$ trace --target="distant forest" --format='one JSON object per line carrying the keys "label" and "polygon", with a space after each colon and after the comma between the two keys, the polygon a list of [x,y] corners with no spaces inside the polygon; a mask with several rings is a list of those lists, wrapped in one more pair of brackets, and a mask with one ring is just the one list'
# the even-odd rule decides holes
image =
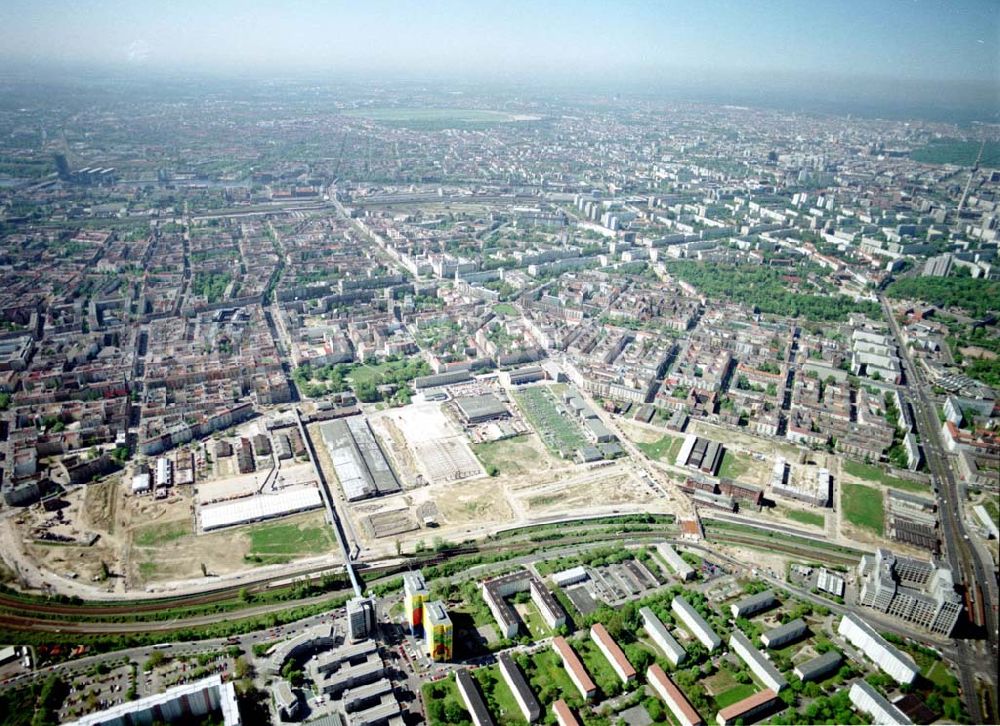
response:
{"label": "distant forest", "polygon": [[[937,164],[953,164],[970,167],[975,163],[980,147],[980,143],[973,141],[962,141],[954,139],[941,139],[911,152],[910,158],[917,162]],[[1000,167],[1000,143],[994,142],[988,142],[983,149],[981,165],[991,167]]]}

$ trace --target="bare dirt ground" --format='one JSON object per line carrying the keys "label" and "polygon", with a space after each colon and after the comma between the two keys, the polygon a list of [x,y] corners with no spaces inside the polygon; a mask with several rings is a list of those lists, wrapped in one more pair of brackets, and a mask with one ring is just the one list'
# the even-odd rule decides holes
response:
{"label": "bare dirt ground", "polygon": [[[627,459],[596,465],[581,465],[559,459],[550,453],[535,434],[490,443],[479,447],[483,462],[495,464],[499,473],[495,476],[460,481],[432,483],[395,496],[348,505],[347,509],[357,535],[371,552],[392,551],[397,540],[405,550],[431,536],[455,541],[485,535],[503,528],[568,514],[605,513],[610,505],[620,507],[620,511],[663,511],[667,502],[636,474],[634,465]],[[431,502],[437,508],[436,526],[431,529],[423,528],[380,540],[372,537],[364,519],[374,514],[405,508],[413,512]]]}
{"label": "bare dirt ground", "polygon": [[802,450],[798,447],[786,441],[764,438],[697,420],[692,420],[687,428],[687,433],[694,433],[728,445],[735,449],[741,449],[762,454],[771,459],[776,455],[784,456],[790,462],[797,462]]}

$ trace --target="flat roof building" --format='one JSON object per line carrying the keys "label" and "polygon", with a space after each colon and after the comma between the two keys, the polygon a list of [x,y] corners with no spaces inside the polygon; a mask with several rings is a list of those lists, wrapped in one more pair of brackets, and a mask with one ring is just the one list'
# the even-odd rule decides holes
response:
{"label": "flat roof building", "polygon": [[497,658],[500,671],[508,687],[512,693],[526,721],[532,723],[540,719],[542,714],[542,708],[520,669],[508,653],[501,653]]}
{"label": "flat roof building", "polygon": [[513,638],[518,632],[520,620],[513,608],[505,599],[511,595],[521,592],[528,591],[543,620],[549,628],[556,629],[566,623],[566,613],[558,601],[539,579],[527,570],[519,570],[512,573],[485,581],[482,585],[483,598],[498,624],[502,637]]}
{"label": "flat roof building", "polygon": [[185,722],[203,717],[216,710],[220,710],[224,726],[240,726],[241,720],[233,682],[223,683],[221,675],[215,675],[208,678],[173,687],[162,693],[156,694],[134,701],[127,701],[104,710],[86,715],[74,722],[74,726],[128,726],[136,723],[171,722]]}
{"label": "flat roof building", "polygon": [[281,718],[291,720],[297,715],[299,708],[299,702],[298,697],[294,694],[288,681],[282,679],[278,679],[272,688],[272,694],[274,698],[277,709]]}
{"label": "flat roof building", "polygon": [[639,612],[646,630],[652,640],[665,655],[672,666],[677,667],[686,657],[686,651],[669,632],[662,622],[649,607],[642,607]]}
{"label": "flat roof building", "polygon": [[661,542],[656,545],[657,553],[666,563],[680,579],[686,581],[694,578],[695,571],[671,545],[665,542]]}
{"label": "flat roof building", "polygon": [[682,597],[678,596],[673,599],[671,607],[673,611],[698,640],[711,652],[720,647],[722,643],[721,639],[695,609]]}
{"label": "flat roof building", "polygon": [[850,612],[843,616],[837,632],[844,637],[882,670],[901,684],[909,684],[913,682],[920,671],[911,657],[903,653],[890,644],[863,620]]}
{"label": "flat roof building", "polygon": [[766,590],[745,598],[730,606],[731,611],[733,618],[745,618],[774,607],[777,603],[777,598],[772,590]]}
{"label": "flat roof building", "polygon": [[427,654],[432,660],[437,662],[450,661],[453,656],[453,624],[442,602],[438,601],[431,601],[424,604],[424,626],[426,634]]}
{"label": "flat roof building", "polygon": [[392,682],[385,677],[376,682],[356,688],[350,689],[344,693],[341,700],[344,711],[349,712],[362,711],[381,702],[383,696],[393,694]]}
{"label": "flat roof building", "polygon": [[319,489],[313,485],[302,487],[292,487],[282,490],[280,494],[259,494],[234,500],[201,506],[199,512],[202,530],[206,532],[222,528],[266,520],[321,508],[323,503]]}
{"label": "flat roof building", "polygon": [[565,669],[571,680],[580,692],[584,699],[589,700],[597,694],[597,688],[581,661],[567,641],[561,636],[556,636],[552,641],[552,647],[560,658]]}
{"label": "flat roof building", "polygon": [[775,692],[779,692],[787,686],[787,681],[777,669],[751,642],[742,632],[734,630],[731,635],[729,643],[731,649],[737,654],[764,685]]}
{"label": "flat roof building", "polygon": [[767,631],[761,635],[761,642],[767,648],[772,649],[779,648],[786,644],[793,642],[801,638],[807,633],[808,629],[806,623],[800,618],[796,619]]}
{"label": "flat roof building", "polygon": [[636,671],[622,650],[603,624],[595,623],[590,630],[590,636],[623,683],[628,684],[636,678]]}
{"label": "flat roof building", "polygon": [[797,666],[796,666],[793,673],[803,682],[819,680],[839,667],[843,660],[841,653],[835,650],[830,650]]}
{"label": "flat roof building", "polygon": [[454,400],[463,421],[468,424],[475,424],[498,418],[510,416],[510,411],[492,392],[480,395],[459,397]]}
{"label": "flat roof building", "polygon": [[412,634],[417,635],[423,632],[423,606],[429,597],[429,592],[424,577],[420,571],[411,571],[403,573],[404,605],[408,624]]}
{"label": "flat roof building", "polygon": [[653,664],[647,671],[647,682],[666,704],[677,722],[684,726],[699,726],[704,723],[701,717],[683,693],[662,669],[659,665]]}
{"label": "flat roof building", "polygon": [[863,556],[857,570],[860,589],[858,600],[860,604],[946,636],[953,631],[962,610],[962,601],[955,588],[951,570],[927,561],[898,556],[886,548],[879,548],[873,558],[869,555]]}
{"label": "flat roof building", "polygon": [[584,566],[577,566],[553,574],[552,579],[555,584],[560,587],[564,587],[584,581],[589,578],[589,574]]}
{"label": "flat roof building", "polygon": [[906,726],[913,723],[905,714],[881,695],[878,691],[865,681],[858,679],[851,684],[849,695],[851,702],[857,709],[870,717],[874,723],[879,724]]}

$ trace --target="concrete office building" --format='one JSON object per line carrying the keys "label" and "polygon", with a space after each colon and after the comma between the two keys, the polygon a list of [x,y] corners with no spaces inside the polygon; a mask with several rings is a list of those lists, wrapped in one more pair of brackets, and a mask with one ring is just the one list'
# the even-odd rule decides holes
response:
{"label": "concrete office building", "polygon": [[343,694],[341,701],[344,711],[349,713],[359,711],[363,711],[381,703],[384,696],[393,694],[392,682],[385,677],[376,682],[356,688],[350,689]]}
{"label": "concrete office building", "polygon": [[695,609],[682,597],[678,596],[673,599],[671,608],[681,621],[706,648],[711,653],[722,645],[721,639]]}
{"label": "concrete office building", "polygon": [[652,640],[665,655],[672,666],[677,667],[686,657],[686,651],[669,632],[662,622],[649,607],[642,607],[639,612],[643,620],[644,627]]}
{"label": "concrete office building", "polygon": [[877,724],[905,726],[914,723],[895,706],[882,696],[878,691],[865,681],[858,679],[852,683],[849,692],[850,701],[858,710],[867,715]]}
{"label": "concrete office building", "polygon": [[682,726],[701,726],[704,722],[696,710],[683,693],[662,669],[659,665],[653,664],[647,671],[647,681],[660,698],[664,701],[678,723]]}
{"label": "concrete office building", "polygon": [[312,665],[314,683],[324,695],[339,697],[346,691],[373,683],[385,677],[385,669],[382,660],[375,652],[362,661],[357,663],[343,662],[330,670],[322,671],[319,665]]}
{"label": "concrete office building", "polygon": [[901,684],[911,684],[919,673],[919,668],[910,656],[901,652],[886,641],[876,631],[854,614],[849,613],[844,615],[838,628],[838,633],[845,638],[883,671]]}
{"label": "concrete office building", "polygon": [[870,554],[863,556],[857,570],[860,587],[859,603],[942,635],[950,635],[962,611],[962,601],[955,589],[951,569],[937,566],[932,562],[897,556],[888,549],[879,548],[873,558]]}
{"label": "concrete office building", "polygon": [[787,681],[777,669],[751,642],[742,632],[734,630],[729,641],[730,648],[738,655],[763,684],[775,692],[779,692],[788,686]]}
{"label": "concrete office building", "polygon": [[365,710],[346,714],[346,726],[402,726],[404,722],[400,713],[400,706],[393,696],[385,696],[381,702]]}
{"label": "concrete office building", "polygon": [[352,641],[356,642],[371,637],[376,625],[375,602],[373,598],[355,597],[347,602],[346,611],[348,626],[348,638]]}
{"label": "concrete office building", "polygon": [[289,682],[283,679],[278,679],[271,689],[271,690],[279,716],[284,720],[291,720],[295,718],[299,711],[299,699],[292,690]]}
{"label": "concrete office building", "polygon": [[239,726],[241,722],[234,682],[223,683],[220,674],[171,688],[164,692],[133,701],[128,701],[104,710],[86,715],[74,722],[74,726],[131,726],[135,724],[150,724],[155,722],[184,724],[204,717],[215,711],[220,711],[224,726]]}
{"label": "concrete office building", "polygon": [[532,723],[538,720],[542,713],[542,708],[520,669],[508,653],[501,653],[497,659],[500,672],[514,697],[526,721]]}

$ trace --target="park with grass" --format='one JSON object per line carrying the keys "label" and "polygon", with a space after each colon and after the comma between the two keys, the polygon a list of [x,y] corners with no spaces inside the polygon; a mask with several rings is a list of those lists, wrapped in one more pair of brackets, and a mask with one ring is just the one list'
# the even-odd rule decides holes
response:
{"label": "park with grass", "polygon": [[782,512],[785,517],[794,521],[807,525],[822,528],[825,526],[825,514],[817,513],[794,509],[789,509]]}
{"label": "park with grass", "polygon": [[719,478],[726,478],[734,480],[738,479],[748,472],[751,466],[751,462],[748,457],[738,454],[727,448],[726,448],[721,461],[718,474]]}
{"label": "park with grass", "polygon": [[331,528],[323,523],[315,524],[274,522],[276,523],[256,525],[249,531],[250,543],[248,558],[259,564],[282,564],[298,558],[322,554],[331,550],[334,544]]}
{"label": "park with grass", "polygon": [[636,446],[647,456],[652,459],[669,463],[674,463],[684,441],[683,437],[668,435],[663,435],[661,438],[653,442],[637,443]]}
{"label": "park with grass", "polygon": [[868,482],[877,483],[893,488],[921,493],[929,493],[929,486],[920,482],[894,476],[884,471],[881,467],[850,460],[845,460],[842,466],[844,472],[854,477]]}
{"label": "park with grass", "polygon": [[486,472],[493,476],[502,475],[520,475],[536,471],[543,458],[542,453],[536,448],[537,444],[526,435],[512,438],[501,439],[496,441],[473,444],[471,448],[482,464]]}
{"label": "park with grass", "polygon": [[841,510],[845,519],[852,524],[872,532],[880,537],[884,535],[884,522],[885,516],[883,491],[862,484],[843,483],[841,490]]}

